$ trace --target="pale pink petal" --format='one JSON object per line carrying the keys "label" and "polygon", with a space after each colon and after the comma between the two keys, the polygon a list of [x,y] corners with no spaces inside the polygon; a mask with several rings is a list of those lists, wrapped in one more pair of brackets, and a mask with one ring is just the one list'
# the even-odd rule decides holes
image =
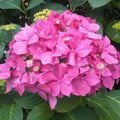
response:
{"label": "pale pink petal", "polygon": [[53,96],[50,95],[48,96],[49,100],[50,108],[53,110],[55,107],[57,103],[57,98]]}
{"label": "pale pink petal", "polygon": [[42,53],[41,57],[41,61],[43,65],[48,64],[52,64],[53,60],[52,52],[45,52],[43,53]]}
{"label": "pale pink petal", "polygon": [[74,52],[70,52],[68,60],[68,64],[73,65],[71,66],[75,66],[75,53]]}
{"label": "pale pink petal", "polygon": [[89,26],[89,30],[93,32],[97,32],[100,28],[100,25],[96,24],[90,24]]}
{"label": "pale pink petal", "polygon": [[5,93],[7,93],[11,91],[12,87],[11,83],[7,80],[6,81],[7,87]]}
{"label": "pale pink petal", "polygon": [[92,32],[88,32],[88,38],[97,39],[102,39],[102,36],[99,34]]}
{"label": "pale pink petal", "polygon": [[13,46],[13,51],[16,52],[14,53],[18,55],[25,54],[29,51],[27,51],[27,46],[26,42],[16,42]]}
{"label": "pale pink petal", "polygon": [[30,39],[29,37],[28,43],[29,45],[35,43],[39,41],[39,39],[36,33],[35,35],[33,35]]}

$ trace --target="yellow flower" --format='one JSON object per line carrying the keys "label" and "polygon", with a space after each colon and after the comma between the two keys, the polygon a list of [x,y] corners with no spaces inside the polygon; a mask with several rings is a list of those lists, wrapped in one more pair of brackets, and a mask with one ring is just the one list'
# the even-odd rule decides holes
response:
{"label": "yellow flower", "polygon": [[117,30],[120,30],[120,21],[116,23],[112,26],[112,27]]}
{"label": "yellow flower", "polygon": [[47,9],[43,9],[43,11],[38,12],[34,14],[34,21],[38,20],[36,19],[38,18],[42,20],[43,20],[47,19],[51,12],[51,10]]}
{"label": "yellow flower", "polygon": [[14,24],[7,24],[9,25],[5,25],[1,27],[1,29],[6,31],[15,30],[16,29],[16,25]]}
{"label": "yellow flower", "polygon": [[4,86],[6,82],[4,79],[0,79],[0,86]]}

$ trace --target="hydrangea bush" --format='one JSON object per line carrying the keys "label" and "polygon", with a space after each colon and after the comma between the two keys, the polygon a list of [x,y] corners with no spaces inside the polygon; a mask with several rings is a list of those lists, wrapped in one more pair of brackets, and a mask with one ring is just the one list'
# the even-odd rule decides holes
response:
{"label": "hydrangea bush", "polygon": [[[20,8],[18,9],[22,12],[23,9],[26,22],[25,27],[21,27],[21,29],[15,32],[14,30],[19,26],[12,24],[0,27],[2,31],[6,32],[11,40],[9,44],[9,50],[7,49],[2,55],[6,54],[6,58],[1,62],[0,67],[0,91],[5,89],[5,95],[3,91],[0,95],[0,120],[8,119],[13,120],[40,120],[38,119],[45,120],[73,120],[88,120],[89,117],[92,120],[120,120],[119,112],[120,94],[119,90],[114,90],[115,85],[119,84],[120,72],[120,54],[116,47],[112,44],[110,39],[106,35],[100,34],[101,27],[96,21],[96,19],[92,19],[91,17],[87,17],[71,12],[76,10],[77,6],[77,1],[68,0],[70,10],[63,10],[63,13],[61,14],[53,10],[44,9],[44,10],[34,14],[34,23],[29,24],[29,18],[27,12],[39,4],[45,3],[43,0],[38,1],[38,3],[31,0],[21,0],[22,9]],[[110,2],[106,0],[106,3],[93,4],[97,0],[89,0],[89,3],[93,8],[100,7]],[[115,23],[117,24],[112,24],[111,27],[113,31],[119,30],[119,22]],[[86,0],[79,3],[80,6],[84,6],[88,0]],[[119,44],[118,38],[114,37],[113,41],[117,41]],[[4,43],[4,48],[8,45]],[[6,111],[6,116],[2,114]],[[1,6],[4,2],[0,1]],[[19,5],[11,2],[14,5]],[[106,32],[107,34],[108,32],[107,27]],[[9,2],[5,2],[7,5]],[[49,102],[49,105],[46,103]],[[19,97],[17,93],[19,93]]]}

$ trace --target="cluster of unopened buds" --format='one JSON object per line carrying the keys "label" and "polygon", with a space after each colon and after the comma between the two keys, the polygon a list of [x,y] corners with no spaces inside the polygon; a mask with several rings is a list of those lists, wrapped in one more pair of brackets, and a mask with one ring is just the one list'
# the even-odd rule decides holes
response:
{"label": "cluster of unopened buds", "polygon": [[52,11],[47,19],[43,20],[37,19],[36,23],[29,26],[27,24],[23,29],[15,35],[13,40],[9,44],[10,49],[8,52],[9,58],[7,58],[5,63],[0,65],[0,79],[4,79],[7,85],[6,92],[7,94],[13,88],[22,96],[25,90],[35,93],[38,93],[42,98],[46,100],[48,99],[50,104],[51,109],[55,109],[54,108],[57,102],[57,97],[61,98],[65,96],[70,97],[71,94],[78,96],[84,96],[89,95],[94,93],[98,90],[103,87],[107,88],[111,90],[113,88],[115,81],[117,81],[120,76],[120,54],[113,45],[112,46],[109,39],[107,36],[103,37],[98,32],[100,26],[93,20],[89,17],[85,17],[80,15],[74,14],[67,10],[63,14],[59,14],[53,11]]}

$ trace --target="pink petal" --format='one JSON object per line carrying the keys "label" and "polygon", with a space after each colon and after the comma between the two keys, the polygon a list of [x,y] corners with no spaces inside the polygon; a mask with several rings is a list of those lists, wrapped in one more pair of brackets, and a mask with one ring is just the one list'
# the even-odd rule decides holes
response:
{"label": "pink petal", "polygon": [[104,51],[101,56],[105,61],[106,62],[109,64],[117,64],[118,62],[118,60],[116,59],[111,55]]}
{"label": "pink petal", "polygon": [[43,65],[48,64],[52,64],[53,60],[52,52],[44,52],[43,54],[42,52],[41,59],[42,64],[45,64]]}
{"label": "pink petal", "polygon": [[102,76],[112,76],[112,74],[111,72],[108,68],[104,68],[106,69],[102,71]]}
{"label": "pink petal", "polygon": [[15,88],[18,92],[20,96],[22,96],[24,91],[25,91],[25,86],[23,85],[18,85],[17,88]]}
{"label": "pink petal", "polygon": [[38,94],[45,100],[47,100],[47,96],[45,92],[41,91],[38,91]]}
{"label": "pink petal", "polygon": [[38,81],[39,81],[40,84],[44,84],[50,82],[58,80],[57,79],[50,70],[49,72],[48,70],[48,72],[41,74]]}
{"label": "pink petal", "polygon": [[79,95],[83,96],[87,96],[85,95],[89,93],[91,89],[89,85],[88,86],[87,82],[82,80],[83,81],[78,81],[80,82],[76,83],[76,89]]}
{"label": "pink petal", "polygon": [[7,87],[5,93],[6,93],[10,92],[12,88],[11,84],[7,79],[6,81]]}
{"label": "pink petal", "polygon": [[28,41],[28,43],[29,45],[35,43],[39,41],[39,39],[37,35],[38,34],[33,35]]}
{"label": "pink petal", "polygon": [[98,76],[94,73],[91,72],[89,73],[85,76],[85,79],[90,86],[94,86],[100,82],[100,80]]}
{"label": "pink petal", "polygon": [[25,54],[29,51],[27,51],[27,46],[26,42],[16,42],[13,46],[13,51],[16,52],[14,53],[18,55]]}
{"label": "pink petal", "polygon": [[100,28],[100,25],[96,24],[90,24],[89,26],[89,30],[93,32],[97,32]]}
{"label": "pink petal", "polygon": [[70,52],[68,60],[68,64],[72,65],[73,67],[75,64],[75,53],[74,52]]}
{"label": "pink petal", "polygon": [[66,55],[70,50],[68,46],[63,42],[59,43],[56,47],[61,51],[61,53]]}
{"label": "pink petal", "polygon": [[103,84],[105,87],[110,89],[111,91],[113,89],[114,83],[114,79],[113,81],[112,77],[104,77],[103,80]]}
{"label": "pink petal", "polygon": [[53,110],[55,107],[57,103],[57,98],[53,96],[50,95],[48,96],[49,100],[50,108]]}
{"label": "pink petal", "polygon": [[47,84],[51,90],[51,93],[49,93],[53,96],[58,96],[60,92],[60,83],[58,82],[52,82]]}
{"label": "pink petal", "polygon": [[102,36],[99,34],[91,32],[88,32],[88,38],[97,39],[102,39]]}
{"label": "pink petal", "polygon": [[70,97],[70,95],[72,92],[73,91],[72,86],[71,84],[66,84],[63,82],[61,82],[61,92],[62,94]]}

